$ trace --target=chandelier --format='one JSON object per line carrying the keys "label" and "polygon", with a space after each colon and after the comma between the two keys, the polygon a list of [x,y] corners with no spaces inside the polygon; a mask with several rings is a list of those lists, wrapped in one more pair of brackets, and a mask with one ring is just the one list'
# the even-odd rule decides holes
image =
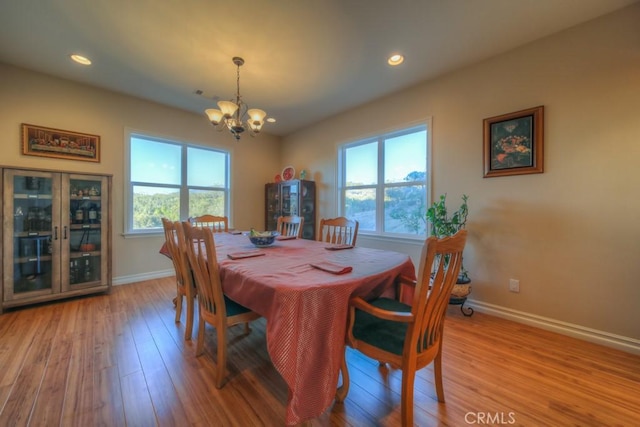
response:
{"label": "chandelier", "polygon": [[266,112],[260,109],[249,109],[247,105],[242,101],[240,93],[240,68],[244,63],[243,58],[238,57],[234,57],[233,62],[237,67],[237,90],[235,100],[225,101],[219,101],[218,104],[219,109],[207,109],[205,112],[217,131],[221,131],[225,128],[229,130],[236,140],[239,140],[242,133],[247,129],[250,135],[254,136],[260,132],[265,120]]}

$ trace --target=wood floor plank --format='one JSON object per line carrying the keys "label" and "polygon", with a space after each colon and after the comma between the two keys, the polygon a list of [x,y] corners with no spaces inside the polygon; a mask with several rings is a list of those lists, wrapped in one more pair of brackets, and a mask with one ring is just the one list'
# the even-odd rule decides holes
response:
{"label": "wood floor plank", "polygon": [[[4,314],[0,317],[2,323],[6,322],[10,326],[5,329],[2,336],[2,341],[3,345],[0,345],[0,374],[0,386],[10,385],[15,383],[16,379],[20,372],[25,359],[23,356],[27,354],[33,342],[34,336],[39,332],[38,329],[40,324],[39,318],[45,315],[43,306],[43,310],[37,310],[33,307],[22,312],[12,312]],[[38,314],[32,318],[31,316],[42,311],[42,314]],[[15,357],[20,354],[23,357]]]}
{"label": "wood floor plank", "polygon": [[93,405],[94,409],[93,415],[94,419],[94,425],[114,427],[125,426],[126,424],[122,391],[122,387],[117,366],[105,367],[94,372],[94,401]]}
{"label": "wood floor plank", "polygon": [[28,347],[34,333],[36,329],[34,323],[19,319],[22,313],[12,312],[8,312],[0,317],[0,337],[3,337],[0,341],[0,375],[0,413],[2,413],[4,407],[9,397],[17,376],[24,361],[23,357],[16,357],[16,355],[23,355]]}
{"label": "wood floor plank", "polygon": [[146,381],[148,385],[150,396],[160,425],[180,425],[180,423],[187,419],[185,411],[180,397],[176,391],[168,371],[171,365],[167,366],[161,356],[154,342],[137,347]]}
{"label": "wood floor plank", "polygon": [[[231,328],[226,385],[219,390],[214,387],[216,332],[208,325],[205,330],[205,353],[195,358],[195,341],[184,341],[184,316],[178,324],[174,322],[175,311],[171,300],[175,295],[175,285],[171,277],[115,287],[109,295],[97,295],[6,311],[0,318],[0,421],[16,418],[16,425],[43,426],[136,425],[147,426],[284,426],[288,389],[271,362],[266,347],[266,323],[263,318],[252,323],[252,332],[245,337],[242,327]],[[443,354],[443,375],[446,404],[436,402],[431,365],[416,374],[414,415],[417,426],[459,426],[478,421],[472,417],[514,417],[510,425],[587,426],[636,426],[640,425],[640,357],[480,313],[465,318],[454,305],[447,313]],[[376,362],[349,348],[346,355],[351,376],[351,390],[344,404],[334,404],[318,418],[302,423],[306,427],[395,427],[400,425],[400,394],[401,370],[381,370]]]}
{"label": "wood floor plank", "polygon": [[27,425],[31,416],[32,410],[37,400],[43,378],[47,369],[52,348],[54,336],[62,313],[62,306],[50,305],[40,311],[43,315],[36,319],[32,319],[38,327],[38,332],[34,337],[24,359],[20,372],[16,379],[12,392],[2,412],[17,425]]}
{"label": "wood floor plank", "polygon": [[145,378],[142,372],[138,371],[121,378],[120,381],[122,388],[122,394],[124,405],[126,424],[131,425],[144,427],[157,425],[156,419],[153,406]]}
{"label": "wood floor plank", "polygon": [[35,426],[49,426],[58,424],[60,422],[65,394],[71,354],[73,336],[68,333],[63,336],[57,336],[53,344],[48,362],[46,366],[46,371],[43,376],[38,396],[32,411],[30,425]]}
{"label": "wood floor plank", "polygon": [[[183,351],[166,335],[164,339],[157,339],[156,344],[163,359],[171,366],[168,370],[177,393],[183,399],[197,399],[200,408],[206,408],[206,410],[187,411],[189,419],[223,425],[231,425],[231,414],[226,413],[218,400],[219,392],[214,385],[211,361],[202,357],[195,358],[195,343],[191,343],[194,347],[189,351]],[[181,363],[172,363],[177,359]]]}
{"label": "wood floor plank", "polygon": [[94,363],[93,351],[94,333],[94,322],[92,314],[92,298],[78,299],[78,310],[75,319],[74,337],[72,342],[70,363],[62,412],[62,425],[78,424],[83,425],[93,425]]}

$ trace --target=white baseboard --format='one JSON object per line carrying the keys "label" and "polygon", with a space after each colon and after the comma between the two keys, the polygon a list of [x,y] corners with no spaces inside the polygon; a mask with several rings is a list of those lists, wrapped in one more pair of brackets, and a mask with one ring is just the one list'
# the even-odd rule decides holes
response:
{"label": "white baseboard", "polygon": [[474,310],[521,323],[537,327],[564,335],[569,336],[631,353],[636,354],[640,354],[640,340],[589,328],[536,315],[474,300],[468,299],[466,305],[471,306]]}
{"label": "white baseboard", "polygon": [[119,277],[113,279],[112,283],[114,286],[132,283],[138,282],[171,276],[175,276],[175,270],[171,269],[153,272]]}

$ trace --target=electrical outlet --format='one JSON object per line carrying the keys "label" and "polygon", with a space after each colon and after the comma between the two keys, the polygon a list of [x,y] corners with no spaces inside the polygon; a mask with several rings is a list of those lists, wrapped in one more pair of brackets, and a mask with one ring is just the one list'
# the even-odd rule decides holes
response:
{"label": "electrical outlet", "polygon": [[510,279],[509,282],[509,291],[517,293],[520,291],[520,285],[519,280],[515,279]]}

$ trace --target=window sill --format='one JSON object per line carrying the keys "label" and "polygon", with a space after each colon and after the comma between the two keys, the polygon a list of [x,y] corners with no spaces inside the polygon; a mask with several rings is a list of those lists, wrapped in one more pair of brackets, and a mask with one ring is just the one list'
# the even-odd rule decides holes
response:
{"label": "window sill", "polygon": [[407,237],[395,235],[388,235],[368,234],[359,232],[358,235],[358,242],[362,241],[366,241],[374,243],[385,244],[393,243],[394,244],[412,245],[417,246],[423,246],[426,238],[426,236]]}
{"label": "window sill", "polygon": [[153,230],[136,232],[126,232],[121,234],[125,239],[134,238],[151,238],[164,237],[164,231],[161,229],[157,230]]}

